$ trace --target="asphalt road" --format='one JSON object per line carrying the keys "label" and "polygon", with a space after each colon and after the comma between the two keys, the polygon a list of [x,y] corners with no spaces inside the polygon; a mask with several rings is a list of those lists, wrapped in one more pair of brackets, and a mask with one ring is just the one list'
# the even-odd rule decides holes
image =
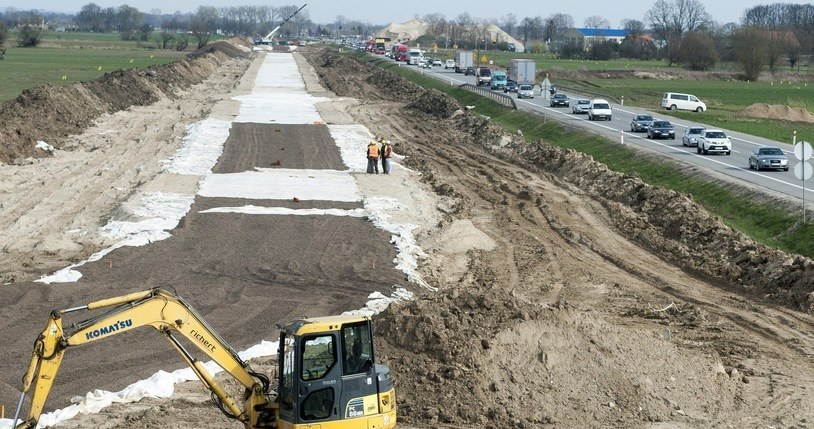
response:
{"label": "asphalt road", "polygon": [[[791,142],[779,142],[755,136],[724,129],[732,142],[732,155],[708,155],[696,154],[696,147],[683,147],[681,138],[688,127],[695,125],[708,126],[703,123],[704,113],[698,113],[698,121],[691,122],[663,115],[664,111],[656,111],[610,103],[613,110],[612,121],[589,121],[586,114],[573,114],[571,108],[560,107],[554,108],[549,107],[548,94],[541,96],[539,86],[535,87],[535,99],[514,99],[519,109],[534,111],[548,118],[571,123],[621,142],[655,152],[693,166],[706,169],[735,184],[761,187],[773,194],[784,196],[802,203],[804,198],[809,210],[814,209],[814,178],[804,182],[794,176],[794,167],[799,161],[795,158]],[[630,133],[630,122],[633,116],[639,113],[651,113],[655,118],[668,120],[674,125],[676,132],[676,139],[651,140],[646,138],[646,133]],[[749,168],[749,156],[753,149],[759,146],[776,146],[782,148],[790,160],[790,171],[756,171]],[[442,67],[423,69],[400,63],[417,71],[457,85],[465,83],[474,84],[474,76],[467,76]],[[591,98],[576,94],[566,94],[573,100],[580,98]],[[552,83],[556,86],[556,80],[552,79]]]}

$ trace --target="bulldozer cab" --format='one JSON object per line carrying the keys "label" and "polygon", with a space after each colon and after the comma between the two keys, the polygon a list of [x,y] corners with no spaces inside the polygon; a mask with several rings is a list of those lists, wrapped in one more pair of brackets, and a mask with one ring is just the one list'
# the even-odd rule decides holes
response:
{"label": "bulldozer cab", "polygon": [[[344,322],[331,320],[326,323],[316,319],[294,321],[281,331],[278,397],[280,404],[280,416],[282,421],[293,425],[318,423],[326,427],[345,427],[342,425],[331,425],[327,423],[342,421],[347,424],[356,419],[365,419],[369,416],[379,415],[379,379],[374,362],[371,321],[367,318],[358,316],[346,317]],[[321,319],[337,319],[338,317]]]}

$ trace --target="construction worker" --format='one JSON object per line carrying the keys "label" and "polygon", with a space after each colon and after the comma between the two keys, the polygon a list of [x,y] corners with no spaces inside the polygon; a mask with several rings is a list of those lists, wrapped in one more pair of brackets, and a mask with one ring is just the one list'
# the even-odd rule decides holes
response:
{"label": "construction worker", "polygon": [[383,174],[390,174],[391,168],[391,163],[390,159],[392,155],[392,145],[390,140],[384,140],[381,149],[381,155],[380,153],[382,164],[382,170]]}
{"label": "construction worker", "polygon": [[367,171],[368,174],[378,174],[379,146],[375,138],[369,144],[367,147],[366,154],[368,160]]}

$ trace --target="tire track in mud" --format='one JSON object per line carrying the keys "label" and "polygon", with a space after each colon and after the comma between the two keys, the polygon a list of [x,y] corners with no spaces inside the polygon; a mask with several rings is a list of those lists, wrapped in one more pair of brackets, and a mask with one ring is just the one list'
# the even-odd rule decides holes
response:
{"label": "tire track in mud", "polygon": [[[500,286],[529,301],[559,303],[563,301],[578,302],[593,295],[581,289],[576,278],[597,279],[619,277],[617,270],[627,273],[635,281],[622,286],[659,303],[682,302],[703,308],[709,319],[730,322],[725,334],[737,337],[741,348],[767,350],[768,344],[749,344],[747,332],[757,335],[773,345],[774,354],[783,354],[779,349],[789,350],[809,361],[814,361],[814,334],[814,319],[804,314],[773,306],[766,307],[742,308],[746,301],[733,291],[705,286],[704,281],[664,261],[617,233],[612,223],[605,220],[610,214],[602,205],[615,203],[576,197],[581,192],[544,172],[530,172],[470,145],[462,147],[459,142],[441,136],[446,132],[429,125],[434,121],[425,117],[413,118],[399,113],[399,109],[364,104],[354,109],[354,115],[366,116],[381,128],[379,132],[401,136],[399,130],[404,128],[420,130],[415,135],[434,135],[432,144],[423,144],[426,139],[408,139],[410,150],[430,168],[434,180],[447,177],[456,178],[452,186],[465,207],[459,215],[471,216],[478,226],[507,249],[500,261],[481,254],[496,266],[493,271],[505,270],[500,278]],[[541,266],[547,274],[544,290],[523,287],[524,271],[540,273]],[[721,342],[722,335],[716,335],[715,341],[703,340],[729,361],[730,338]],[[528,247],[542,250],[524,255],[535,268],[522,269],[517,254]],[[504,235],[489,231],[490,216],[494,218]],[[710,327],[690,335],[704,337],[710,335]],[[630,309],[620,308],[615,316],[624,314]],[[620,299],[620,306],[629,307],[630,303]]]}

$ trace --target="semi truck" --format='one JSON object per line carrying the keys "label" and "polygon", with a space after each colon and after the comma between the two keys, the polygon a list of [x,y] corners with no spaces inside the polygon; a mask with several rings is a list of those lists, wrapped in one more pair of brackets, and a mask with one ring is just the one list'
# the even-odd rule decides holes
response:
{"label": "semi truck", "polygon": [[455,72],[459,73],[463,73],[468,67],[474,67],[473,51],[457,51],[455,58]]}
{"label": "semi truck", "polygon": [[535,84],[536,68],[536,64],[534,60],[524,59],[510,59],[508,74],[508,79],[515,81],[518,85],[526,83],[533,85]]}
{"label": "semi truck", "polygon": [[408,55],[409,47],[404,44],[394,44],[391,49],[391,54],[392,58],[396,61],[401,61],[408,62]]}

